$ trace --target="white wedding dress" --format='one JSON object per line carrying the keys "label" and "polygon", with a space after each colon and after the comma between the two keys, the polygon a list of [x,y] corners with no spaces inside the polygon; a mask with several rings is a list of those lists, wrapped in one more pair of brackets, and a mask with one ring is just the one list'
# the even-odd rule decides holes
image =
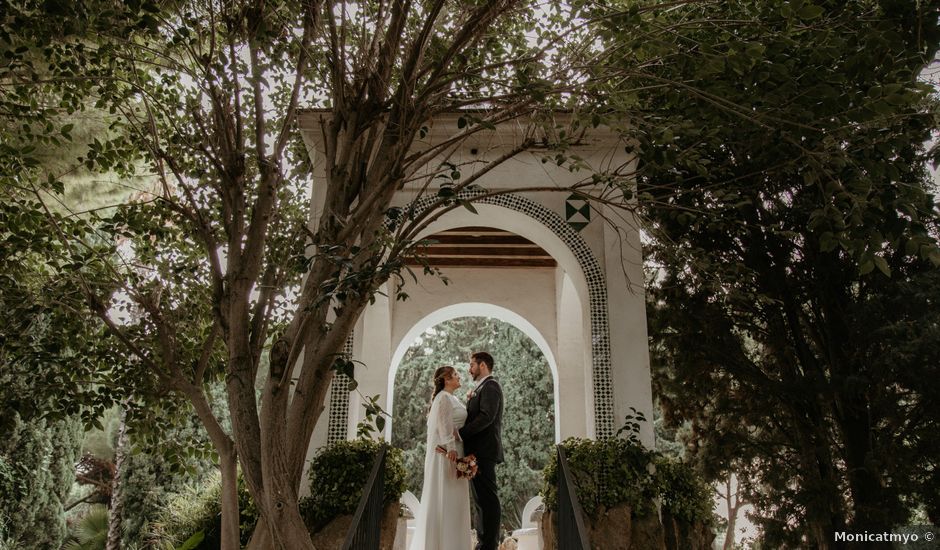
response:
{"label": "white wedding dress", "polygon": [[428,417],[427,448],[425,461],[423,486],[419,509],[416,514],[414,535],[409,550],[470,550],[470,513],[469,480],[457,478],[455,464],[444,455],[434,452],[437,446],[456,451],[459,458],[463,456],[463,444],[455,438],[454,431],[465,423],[467,416],[466,407],[450,393],[442,390],[433,400]]}

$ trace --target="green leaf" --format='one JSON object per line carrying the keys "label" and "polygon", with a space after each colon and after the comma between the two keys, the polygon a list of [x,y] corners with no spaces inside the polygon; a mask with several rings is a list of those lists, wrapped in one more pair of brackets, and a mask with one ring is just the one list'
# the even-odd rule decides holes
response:
{"label": "green leaf", "polygon": [[927,254],[927,259],[936,267],[940,267],[940,251],[934,250]]}
{"label": "green leaf", "polygon": [[874,264],[885,276],[890,277],[891,275],[891,271],[890,267],[887,262],[883,257],[879,256],[875,256],[873,259]]}
{"label": "green leaf", "polygon": [[806,20],[816,19],[824,13],[824,8],[820,6],[813,4],[805,4],[798,12],[799,17]]}
{"label": "green leaf", "polygon": [[179,547],[175,550],[196,550],[200,545],[204,539],[204,533],[201,529],[193,535],[188,539]]}
{"label": "green leaf", "polygon": [[834,236],[832,232],[826,231],[821,234],[819,239],[820,247],[821,252],[829,252],[835,249],[838,244],[838,240]]}

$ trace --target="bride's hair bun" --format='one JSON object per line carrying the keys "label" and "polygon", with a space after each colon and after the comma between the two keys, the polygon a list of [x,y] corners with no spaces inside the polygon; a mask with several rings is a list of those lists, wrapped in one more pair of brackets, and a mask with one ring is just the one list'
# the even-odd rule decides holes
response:
{"label": "bride's hair bun", "polygon": [[454,367],[447,365],[439,367],[435,370],[432,382],[434,390],[432,396],[432,401],[437,394],[443,391],[446,377],[455,371]]}

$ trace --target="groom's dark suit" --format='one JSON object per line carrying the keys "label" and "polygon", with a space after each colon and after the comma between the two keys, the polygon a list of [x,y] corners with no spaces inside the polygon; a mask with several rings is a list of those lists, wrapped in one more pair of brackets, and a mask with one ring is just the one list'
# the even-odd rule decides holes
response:
{"label": "groom's dark suit", "polygon": [[497,381],[491,377],[485,380],[474,392],[467,405],[467,420],[463,427],[459,429],[459,436],[463,441],[465,454],[475,454],[478,464],[478,474],[472,480],[474,499],[478,511],[477,518],[478,550],[496,550],[499,543],[499,537],[501,510],[498,496],[495,466],[503,461],[503,451],[501,439],[501,423],[503,412],[503,399],[501,387]]}

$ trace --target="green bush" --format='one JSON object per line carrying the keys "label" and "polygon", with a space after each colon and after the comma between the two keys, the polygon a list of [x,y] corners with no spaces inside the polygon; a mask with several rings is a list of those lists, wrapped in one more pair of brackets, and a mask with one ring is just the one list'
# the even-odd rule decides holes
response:
{"label": "green bush", "polygon": [[[197,533],[202,532],[205,538],[197,548],[204,549],[218,548],[220,544],[221,516],[221,475],[216,472],[201,484],[188,486],[171,499],[156,521],[151,526],[151,540],[158,546],[172,550],[182,545]],[[247,544],[260,515],[240,474],[238,480],[238,493],[240,516],[240,535],[242,544]]]}
{"label": "green bush", "polygon": [[68,496],[74,477],[81,426],[73,419],[55,421],[38,418],[23,420],[15,411],[7,419],[12,427],[0,442],[0,457],[3,457],[0,475],[0,521],[3,525],[3,538],[24,548],[59,548],[68,534],[63,505]]}
{"label": "green bush", "polygon": [[679,519],[691,522],[698,521],[710,522],[712,518],[713,503],[710,489],[707,483],[688,465],[676,459],[665,457],[658,457],[655,462],[655,471],[656,483],[661,501],[662,510]]}
{"label": "green bush", "polygon": [[[602,510],[625,504],[631,507],[635,515],[642,516],[655,510],[655,499],[660,498],[663,510],[678,518],[689,521],[710,521],[712,505],[708,486],[689,466],[651,451],[634,441],[617,438],[598,441],[578,438],[569,438],[562,443],[573,478],[580,505],[587,516],[594,518]],[[557,510],[558,465],[556,452],[543,472],[542,496],[547,510]]]}
{"label": "green bush", "polygon": [[[377,452],[387,444],[365,439],[337,442],[323,449],[312,459],[310,467],[310,496],[301,500],[301,511],[310,532],[317,532],[336,517],[355,513],[365,484],[371,472]],[[398,501],[405,489],[405,473],[401,450],[389,447],[385,465],[385,480],[384,503],[389,504]]]}
{"label": "green bush", "polygon": [[[16,495],[16,478],[14,468],[8,459],[0,454],[0,495],[8,495],[7,499]],[[4,548],[2,542],[7,539],[8,532],[7,525],[9,520],[2,504],[0,504],[0,550]]]}
{"label": "green bush", "polygon": [[15,494],[15,491],[17,487],[15,471],[13,466],[7,458],[3,456],[0,456],[0,494],[9,495]]}
{"label": "green bush", "polygon": [[[655,490],[654,480],[650,473],[654,455],[641,445],[624,439],[614,438],[598,441],[580,438],[569,438],[562,443],[574,481],[580,504],[585,514],[591,518],[602,509],[609,509],[622,504],[627,504],[639,515],[643,515],[653,509]],[[557,489],[558,476],[557,453],[555,453],[544,470],[542,494],[547,509],[557,509]]]}

